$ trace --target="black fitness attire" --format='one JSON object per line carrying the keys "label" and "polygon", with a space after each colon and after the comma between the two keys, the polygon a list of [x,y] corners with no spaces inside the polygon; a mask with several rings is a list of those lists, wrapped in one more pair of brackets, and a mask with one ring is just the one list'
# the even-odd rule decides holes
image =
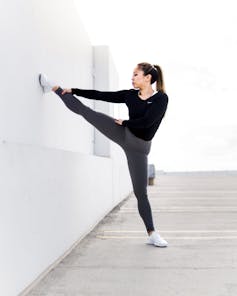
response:
{"label": "black fitness attire", "polygon": [[[159,126],[166,111],[168,103],[168,98],[167,94],[160,91],[154,94],[146,100],[141,99],[138,95],[138,90],[133,89],[116,91],[105,91],[91,90],[72,88],[72,94],[66,93],[62,96],[62,88],[58,88],[55,92],[58,94],[68,108],[72,111],[82,116],[102,133],[110,139],[122,147],[126,155],[130,174],[133,186],[133,190],[138,202],[138,211],[144,222],[147,231],[155,230],[153,223],[152,214],[149,201],[147,195],[147,183],[148,177],[147,173],[148,157],[151,147],[152,140]],[[80,96],[90,99],[116,103],[125,103],[129,110],[129,120],[124,120],[122,125],[117,124],[114,119],[106,114],[96,111],[90,108],[77,99],[74,95]]]}

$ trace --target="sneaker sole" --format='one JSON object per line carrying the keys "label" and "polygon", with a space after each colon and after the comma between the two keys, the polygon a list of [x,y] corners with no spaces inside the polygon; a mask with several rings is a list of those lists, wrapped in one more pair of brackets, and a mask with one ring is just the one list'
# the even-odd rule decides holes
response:
{"label": "sneaker sole", "polygon": [[166,245],[161,245],[155,244],[151,242],[147,242],[146,244],[151,245],[153,245],[157,247],[162,247],[163,248],[168,246],[168,244]]}
{"label": "sneaker sole", "polygon": [[42,75],[40,74],[39,73],[39,77],[38,77],[40,85],[43,91],[44,92],[45,92],[45,88],[44,87],[41,83],[41,79]]}
{"label": "sneaker sole", "polygon": [[168,246],[169,245],[160,245],[154,244],[154,246],[159,247],[160,247],[164,248]]}

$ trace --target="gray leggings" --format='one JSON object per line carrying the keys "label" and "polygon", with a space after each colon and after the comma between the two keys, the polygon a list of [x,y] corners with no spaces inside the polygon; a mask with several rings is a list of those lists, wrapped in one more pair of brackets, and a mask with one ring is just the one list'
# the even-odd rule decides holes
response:
{"label": "gray leggings", "polygon": [[95,111],[85,105],[79,100],[71,94],[66,93],[62,96],[62,88],[59,87],[55,92],[63,101],[70,110],[82,116],[91,124],[103,134],[111,140],[122,147],[126,155],[134,193],[137,199],[139,213],[145,225],[147,232],[154,230],[152,215],[151,209],[147,194],[147,185],[148,177],[147,173],[148,157],[151,147],[151,141],[146,141],[135,136],[128,128],[116,123],[113,118],[103,113]]}

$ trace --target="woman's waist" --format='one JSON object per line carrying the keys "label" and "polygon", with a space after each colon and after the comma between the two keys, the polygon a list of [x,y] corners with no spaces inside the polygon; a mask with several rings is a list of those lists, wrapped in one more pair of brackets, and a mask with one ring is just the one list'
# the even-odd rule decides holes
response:
{"label": "woman's waist", "polygon": [[127,131],[133,136],[146,143],[150,143],[152,140],[152,138],[150,136],[150,132],[144,129],[135,129],[127,127],[126,126]]}

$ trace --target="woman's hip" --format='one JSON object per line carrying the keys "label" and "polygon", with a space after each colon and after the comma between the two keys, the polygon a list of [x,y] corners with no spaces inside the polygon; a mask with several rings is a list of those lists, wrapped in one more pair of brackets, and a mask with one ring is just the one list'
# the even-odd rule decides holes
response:
{"label": "woman's hip", "polygon": [[151,147],[152,141],[146,141],[136,136],[130,131],[128,127],[125,127],[125,149],[127,149],[142,153],[146,154],[147,155],[149,154]]}

